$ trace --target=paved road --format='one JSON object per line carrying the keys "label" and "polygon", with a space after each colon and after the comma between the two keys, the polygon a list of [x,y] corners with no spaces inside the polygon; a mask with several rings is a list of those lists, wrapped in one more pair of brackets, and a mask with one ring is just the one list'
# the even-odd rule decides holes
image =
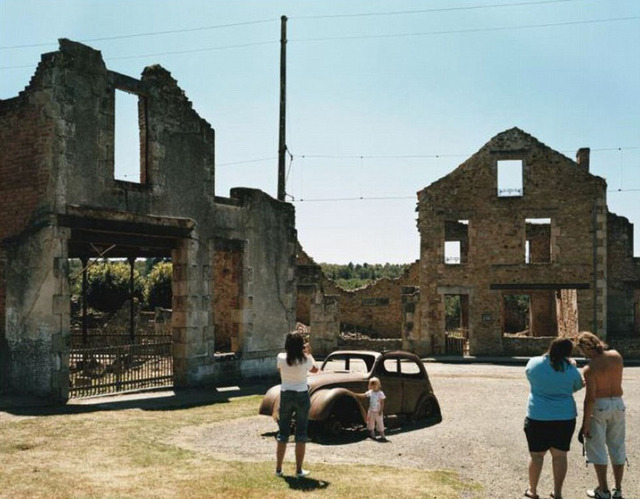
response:
{"label": "paved road", "polygon": [[[457,470],[467,479],[480,483],[485,489],[477,498],[493,498],[521,499],[527,486],[527,447],[522,429],[528,390],[522,366],[428,363],[427,368],[443,411],[443,423],[432,427],[416,429],[391,429],[388,433],[390,442],[385,444],[365,439],[363,432],[330,444],[313,442],[308,445],[307,456],[308,467],[313,469],[313,462],[380,464],[379,454],[371,451],[382,445],[388,453],[384,464],[390,466]],[[185,429],[171,439],[174,443],[229,459],[273,459],[275,423],[268,417],[258,416],[218,425]],[[640,499],[640,367],[626,368],[624,381],[625,397],[628,408],[628,449],[631,468],[627,468],[624,485],[625,499]],[[585,488],[596,485],[593,466],[586,467],[576,438],[569,456],[569,471],[565,487],[565,499],[585,498]],[[545,464],[539,490],[542,497],[552,491],[551,464],[549,458]],[[581,391],[575,395],[580,408],[585,393]],[[289,463],[293,454],[291,448],[287,457]]]}

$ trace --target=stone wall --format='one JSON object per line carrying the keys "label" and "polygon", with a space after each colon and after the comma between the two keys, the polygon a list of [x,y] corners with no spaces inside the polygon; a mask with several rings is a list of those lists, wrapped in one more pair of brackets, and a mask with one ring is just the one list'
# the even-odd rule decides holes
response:
{"label": "stone wall", "polygon": [[635,258],[633,248],[633,225],[624,217],[609,213],[607,225],[608,229],[608,250],[607,257],[608,279],[607,316],[609,337],[634,337],[640,340],[640,258]]}
{"label": "stone wall", "polygon": [[[416,310],[406,310],[404,293],[410,288],[415,292],[418,280],[418,262],[414,262],[401,277],[395,279],[381,278],[361,288],[353,290],[345,290],[323,274],[321,268],[299,247],[296,265],[296,270],[298,279],[297,314],[298,321],[308,325],[311,321],[310,312],[315,294],[319,291],[326,295],[335,296],[339,309],[338,313],[341,331],[353,331],[365,334],[373,338],[402,338],[406,312],[411,314]],[[414,323],[413,314],[409,322]]]}
{"label": "stone wall", "polygon": [[[285,333],[295,326],[295,217],[293,207],[252,189],[233,189],[228,198],[215,196],[215,131],[198,115],[170,72],[159,66],[146,67],[139,79],[107,70],[100,52],[78,43],[62,39],[59,51],[44,55],[28,87],[16,98],[0,102],[0,196],[0,329],[1,389],[66,399],[68,391],[68,359],[70,340],[70,301],[68,285],[68,258],[112,257],[127,258],[171,257],[173,264],[171,328],[174,342],[175,385],[191,386],[223,379],[227,373],[275,374],[274,354],[281,349]],[[131,132],[138,135],[140,147],[140,178],[127,182],[115,179],[115,100],[121,90],[138,96],[138,123]],[[233,366],[216,355],[218,342],[222,350],[235,350]]]}
{"label": "stone wall", "polygon": [[[553,292],[565,289],[577,290],[579,330],[591,329],[606,337],[607,226],[606,185],[604,179],[591,174],[585,161],[578,163],[553,150],[519,129],[513,128],[497,135],[475,154],[449,174],[418,192],[419,228],[421,238],[420,267],[421,327],[416,339],[425,344],[425,353],[430,353],[430,342],[444,343],[444,294],[455,293],[469,296],[469,345],[471,355],[504,354],[502,334],[502,297],[505,293],[534,295],[536,302],[531,321],[540,334],[557,333],[557,310],[550,297]],[[468,253],[465,260],[456,265],[445,261],[446,222],[464,221],[468,226]],[[521,191],[515,195],[499,194],[498,168],[501,161],[519,161],[522,178]],[[549,230],[533,230],[530,220],[550,220]],[[551,261],[544,261],[539,244],[545,244]],[[527,241],[530,241],[530,262],[525,261]]]}

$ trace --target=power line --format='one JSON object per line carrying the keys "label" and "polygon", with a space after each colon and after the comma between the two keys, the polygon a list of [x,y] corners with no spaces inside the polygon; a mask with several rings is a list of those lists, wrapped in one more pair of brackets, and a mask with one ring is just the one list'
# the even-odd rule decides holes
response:
{"label": "power line", "polygon": [[[302,198],[298,199],[292,198],[292,203],[317,202],[339,202],[362,201],[387,201],[417,199],[417,195],[413,195],[411,196],[388,196],[372,197],[366,196],[335,198],[314,198],[308,199]],[[640,192],[640,188],[635,189],[610,189],[606,191],[609,193]]]}
{"label": "power line", "polygon": [[[290,17],[298,20],[333,18],[372,17],[399,15],[411,15],[416,14],[457,11],[478,10],[496,8],[513,7],[580,2],[587,0],[544,0],[540,1],[530,1],[507,4],[488,4],[472,6],[396,11],[343,14],[315,15]],[[79,42],[85,42],[108,41],[153,36],[159,36],[183,33],[205,31],[277,22],[278,18],[267,19],[198,27],[138,33],[81,39]],[[8,50],[52,46],[56,44],[49,42],[36,43],[8,46],[0,46],[0,50]]]}
{"label": "power line", "polygon": [[532,1],[507,4],[487,4],[474,6],[438,8],[414,10],[376,12],[362,13],[340,14],[315,15],[290,17],[290,19],[300,19],[304,20],[311,19],[342,18],[386,16],[397,15],[407,15],[427,13],[476,10],[496,8],[528,6],[550,4],[556,4],[580,1],[586,0],[544,0],[542,1]]}
{"label": "power line", "polygon": [[[307,159],[327,159],[331,160],[348,159],[432,159],[462,157],[468,158],[475,153],[439,154],[434,154],[392,155],[366,155],[362,154],[350,155],[333,155],[311,154],[292,154],[287,148],[287,152],[292,160],[296,158]],[[216,166],[228,166],[240,164],[256,163],[260,162],[277,160],[277,157],[269,157],[257,158],[217,164]],[[627,146],[623,147],[590,148],[591,153],[598,152],[640,150],[640,146]],[[565,149],[557,151],[565,154],[574,152],[578,149]]]}
{"label": "power line", "polygon": [[[127,39],[139,37],[156,36],[172,34],[212,30],[229,28],[234,27],[261,24],[279,21],[279,19],[267,19],[265,20],[251,21],[209,26],[151,32],[140,33],[103,37],[83,39],[78,41],[83,43],[85,42],[108,41],[120,39]],[[36,43],[11,46],[0,46],[0,50],[5,50],[51,46],[56,45],[52,43]]]}
{"label": "power line", "polygon": [[227,166],[240,164],[253,163],[268,161],[276,160],[278,158],[276,157],[266,157],[264,158],[258,158],[254,159],[231,162],[217,164],[216,166]]}
{"label": "power line", "polygon": [[218,50],[223,50],[241,48],[245,48],[254,46],[269,45],[278,43],[277,39],[272,41],[256,42],[251,43],[231,45],[196,49],[192,49],[177,51],[173,51],[154,53],[139,55],[116,57],[105,57],[105,61],[131,59],[162,56],[167,55],[176,55],[181,54],[202,52]]}
{"label": "power line", "polygon": [[525,29],[531,29],[591,24],[626,21],[640,19],[640,16],[628,16],[628,17],[562,22],[512,26],[507,26],[487,28],[474,28],[454,30],[406,33],[388,34],[363,35],[326,37],[293,39],[288,42],[313,42],[326,41],[349,40],[394,38],[443,35],[503,31]]}
{"label": "power line", "polygon": [[[272,41],[256,42],[251,43],[212,47],[196,49],[191,49],[179,51],[169,51],[137,55],[116,57],[105,57],[104,61],[121,60],[134,59],[154,57],[168,55],[176,55],[190,53],[194,53],[221,50],[252,47],[253,46],[270,45],[278,43],[277,39]],[[30,68],[34,66],[33,64],[29,65],[9,66],[0,67],[0,70],[9,69],[13,69]]]}

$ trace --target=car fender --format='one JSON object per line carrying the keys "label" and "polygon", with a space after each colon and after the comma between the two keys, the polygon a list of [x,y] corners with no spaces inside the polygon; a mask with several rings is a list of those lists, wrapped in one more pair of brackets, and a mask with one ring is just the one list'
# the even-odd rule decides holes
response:
{"label": "car fender", "polygon": [[272,387],[267,391],[262,400],[260,405],[259,414],[264,415],[270,416],[277,421],[279,416],[280,394],[280,384]]}
{"label": "car fender", "polygon": [[311,395],[311,406],[309,415],[309,419],[313,421],[324,421],[330,416],[335,405],[338,401],[346,398],[352,400],[358,408],[362,421],[366,421],[366,410],[358,398],[352,391],[345,388],[338,387],[336,388],[322,389],[318,390]]}

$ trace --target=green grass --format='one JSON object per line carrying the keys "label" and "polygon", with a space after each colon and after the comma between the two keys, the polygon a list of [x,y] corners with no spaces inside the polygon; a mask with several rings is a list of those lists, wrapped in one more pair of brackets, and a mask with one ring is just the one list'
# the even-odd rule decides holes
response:
{"label": "green grass", "polygon": [[311,493],[324,497],[419,497],[444,499],[471,498],[477,489],[462,482],[456,473],[445,471],[426,472],[417,470],[378,466],[314,464],[314,478],[301,480],[293,478],[277,479],[273,476],[274,462],[221,461],[205,453],[188,450],[166,443],[166,437],[181,428],[210,424],[214,422],[255,415],[261,396],[243,396],[199,407],[165,410],[144,410],[140,409],[98,410],[84,406],[67,407],[65,411],[26,417],[4,415],[0,420],[0,497],[15,498],[55,498],[152,497],[156,498],[209,497],[247,498],[306,497]]}

